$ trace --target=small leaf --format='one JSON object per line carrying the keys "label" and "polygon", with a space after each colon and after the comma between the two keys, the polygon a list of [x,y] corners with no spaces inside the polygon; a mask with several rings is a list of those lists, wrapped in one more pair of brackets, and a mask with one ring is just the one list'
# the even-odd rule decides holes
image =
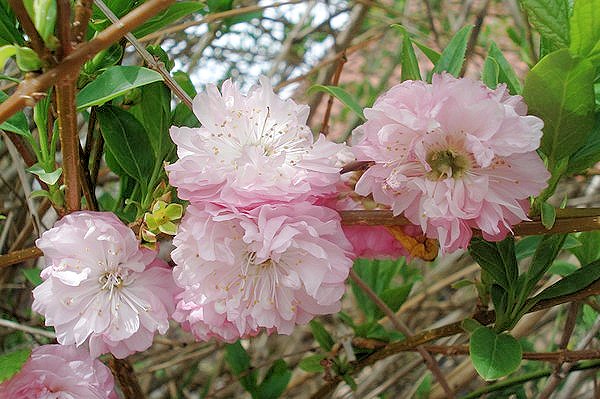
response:
{"label": "small leaf", "polygon": [[465,26],[456,33],[442,53],[440,58],[432,72],[434,74],[438,74],[445,71],[458,78],[463,65],[467,45],[473,26]]}
{"label": "small leaf", "polygon": [[[412,284],[408,284],[397,287],[385,289],[381,294],[380,297],[390,309],[395,313],[405,301],[408,297],[412,288]],[[380,314],[379,318],[383,317],[383,313],[379,308],[378,311]]]}
{"label": "small leaf", "polygon": [[26,72],[39,70],[42,66],[42,62],[39,58],[37,54],[31,48],[25,47],[15,46],[16,54],[16,59],[17,65],[21,70]]}
{"label": "small leaf", "polygon": [[197,92],[188,74],[182,71],[176,71],[172,74],[173,78],[190,97],[196,97]]}
{"label": "small leaf", "polygon": [[536,303],[542,300],[546,300],[572,294],[581,290],[600,279],[600,260],[597,260],[579,269],[560,280],[544,290],[532,299],[532,303]]}
{"label": "small leaf", "polygon": [[434,65],[436,65],[439,61],[441,57],[441,54],[427,46],[415,40],[411,40],[423,53],[432,63]]}
{"label": "small leaf", "polygon": [[510,93],[514,95],[520,94],[522,90],[522,85],[514,70],[511,65],[506,59],[500,50],[493,41],[488,52],[488,56],[493,58],[497,63],[499,68],[498,79],[498,83],[506,83]]}
{"label": "small leaf", "polygon": [[37,163],[26,169],[28,171],[33,174],[37,175],[40,179],[40,180],[49,185],[53,185],[57,183],[62,173],[62,168],[59,168],[51,172],[46,172],[39,163]]}
{"label": "small leaf", "polygon": [[468,319],[464,319],[461,323],[461,327],[465,332],[472,333],[478,329],[482,327],[483,327],[482,324],[475,320],[470,318],[466,318]]}
{"label": "small leaf", "polygon": [[474,367],[480,376],[486,380],[493,380],[507,375],[517,370],[520,365],[522,358],[522,350],[518,341],[510,335],[505,333],[497,334],[491,329],[487,327],[480,327],[471,334],[470,341],[470,356]]}
{"label": "small leaf", "polygon": [[155,162],[154,153],[148,149],[153,148],[148,138],[148,134],[140,123],[133,115],[119,108],[107,105],[97,109],[97,115],[101,130],[107,146],[121,168],[141,184],[146,185],[149,178],[152,174]]}
{"label": "small leaf", "polygon": [[526,292],[528,295],[531,291],[546,272],[556,258],[562,247],[566,239],[566,234],[554,234],[552,235],[545,235],[537,247],[532,259],[528,270],[526,274],[527,278],[527,283],[525,287]]}
{"label": "small leaf", "polygon": [[542,36],[549,41],[560,47],[566,47],[569,43],[569,8],[566,0],[520,0],[527,13],[529,21]]}
{"label": "small leaf", "polygon": [[311,94],[315,92],[322,91],[327,93],[333,96],[339,100],[347,107],[357,115],[360,119],[364,121],[366,120],[364,116],[362,108],[356,101],[352,96],[343,89],[339,87],[335,86],[314,85],[308,89],[308,94]]}
{"label": "small leaf", "polygon": [[[248,392],[252,393],[256,391],[257,375],[256,370],[251,370],[250,357],[242,346],[239,340],[232,344],[225,345],[225,358],[234,375],[238,377],[241,384]],[[248,373],[242,377],[240,377],[241,373]]]}
{"label": "small leaf", "polygon": [[21,34],[17,28],[17,21],[7,4],[6,5],[6,1],[0,2],[0,45],[11,44],[24,45],[25,42]]}
{"label": "small leaf", "polygon": [[281,359],[277,359],[269,369],[265,377],[257,389],[257,397],[261,399],[274,399],[279,398],[287,386],[291,378],[292,374],[285,361]]}
{"label": "small leaf", "polygon": [[555,222],[556,216],[556,211],[554,207],[546,202],[542,202],[541,213],[541,221],[543,226],[547,229],[551,229],[553,226]]}
{"label": "small leaf", "polygon": [[421,77],[418,63],[413,47],[412,42],[406,32],[403,37],[402,55],[402,59],[401,63],[402,67],[401,72],[401,81],[410,80],[421,80]]}
{"label": "small leaf", "polygon": [[302,359],[299,364],[300,369],[310,373],[316,373],[324,371],[324,367],[320,362],[328,356],[325,354],[315,354]]}
{"label": "small leaf", "polygon": [[334,344],[334,340],[321,323],[314,319],[309,323],[313,335],[315,339],[319,344],[322,349],[327,352],[331,351]]}
{"label": "small leaf", "polygon": [[471,255],[481,267],[484,270],[491,276],[494,282],[495,282],[506,290],[509,290],[509,283],[502,258],[495,244],[489,242],[477,237],[472,239],[468,248]]}
{"label": "small leaf", "polygon": [[577,238],[581,244],[580,246],[569,249],[577,258],[582,266],[593,262],[600,259],[600,230],[596,230],[594,231],[578,233]]}
{"label": "small leaf", "polygon": [[481,78],[484,84],[489,88],[494,89],[497,87],[499,79],[499,66],[495,59],[490,56],[488,56],[485,60],[482,73]]}
{"label": "small leaf", "polygon": [[0,48],[0,69],[2,69],[3,70],[8,59],[16,54],[16,46],[12,45],[6,45],[1,47]]}
{"label": "small leaf", "polygon": [[0,355],[0,383],[7,380],[20,371],[23,366],[28,359],[30,355],[31,351],[30,349],[23,349]]}
{"label": "small leaf", "polygon": [[79,110],[95,105],[101,105],[112,99],[122,95],[131,89],[162,80],[161,76],[159,73],[143,67],[135,66],[122,66],[113,66],[107,69],[93,81],[87,85],[78,93],[76,103]]}

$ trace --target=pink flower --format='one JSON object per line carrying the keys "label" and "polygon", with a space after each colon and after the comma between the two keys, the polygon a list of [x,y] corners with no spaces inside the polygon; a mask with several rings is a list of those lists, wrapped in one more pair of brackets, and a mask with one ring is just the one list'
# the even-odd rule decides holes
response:
{"label": "pink flower", "polygon": [[175,282],[185,290],[181,295],[174,318],[192,331],[199,340],[206,340],[215,336],[230,342],[242,337],[256,334],[263,328],[283,334],[290,334],[296,324],[305,324],[316,315],[338,312],[345,287],[344,282],[352,265],[350,245],[342,234],[339,215],[331,209],[304,203],[291,204],[264,205],[244,213],[210,204],[189,206],[174,242],[176,249],[171,254],[177,265],[174,270]]}
{"label": "pink flower", "polygon": [[227,206],[250,207],[265,203],[279,203],[310,200],[315,196],[330,192],[340,177],[334,156],[342,146],[329,141],[321,134],[316,141],[306,123],[309,110],[307,105],[297,105],[293,100],[283,100],[275,95],[267,78],[261,78],[261,86],[256,87],[246,96],[229,80],[223,83],[221,94],[215,86],[208,86],[206,92],[198,95],[194,101],[194,111],[203,126],[199,128],[171,127],[171,135],[178,148],[179,160],[167,168],[171,185],[177,187],[179,197],[194,203],[208,201]]}
{"label": "pink flower", "polygon": [[439,239],[442,250],[447,252],[466,247],[472,235],[472,228],[480,229],[487,240],[501,240],[514,224],[527,219],[528,197],[540,193],[550,175],[535,151],[539,145],[543,123],[539,118],[526,115],[526,106],[519,96],[510,96],[502,85],[495,90],[488,89],[482,83],[467,79],[457,79],[448,74],[434,75],[432,84],[416,81],[407,81],[395,86],[377,100],[373,108],[364,110],[368,121],[355,131],[362,137],[354,149],[358,159],[377,162],[362,177],[356,185],[356,192],[362,195],[372,194],[375,201],[390,206],[396,216],[402,212],[413,223],[419,225],[428,237]]}
{"label": "pink flower", "polygon": [[19,372],[9,380],[0,384],[0,398],[11,399],[69,399],[73,398],[100,399],[118,399],[114,390],[114,380],[108,368],[100,361],[91,357],[85,349],[79,349],[73,346],[53,345],[45,345],[33,349],[30,357]]}
{"label": "pink flower", "polygon": [[44,253],[47,267],[40,273],[44,282],[33,290],[34,300],[32,308],[45,316],[46,324],[55,327],[58,342],[66,345],[75,344],[79,346],[87,342],[93,357],[110,351],[116,358],[123,358],[135,352],[144,350],[151,346],[154,334],[157,330],[163,335],[168,328],[168,317],[173,312],[176,287],[167,264],[158,258],[155,252],[140,248],[134,233],[112,213],[83,211],[73,213],[64,217],[51,229],[43,234],[35,243]]}

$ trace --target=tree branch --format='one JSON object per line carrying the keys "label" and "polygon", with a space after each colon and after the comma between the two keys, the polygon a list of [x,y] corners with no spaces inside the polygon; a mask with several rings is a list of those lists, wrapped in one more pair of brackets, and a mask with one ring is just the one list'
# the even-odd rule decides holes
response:
{"label": "tree branch", "polygon": [[94,39],[79,46],[55,67],[36,77],[28,78],[21,82],[15,92],[4,102],[0,106],[0,124],[5,121],[16,112],[28,105],[32,106],[37,102],[43,92],[67,74],[77,73],[84,62],[92,58],[95,54],[116,42],[128,32],[134,29],[175,1],[173,0],[149,0],[138,7],[121,19],[119,23],[110,26],[100,33]]}

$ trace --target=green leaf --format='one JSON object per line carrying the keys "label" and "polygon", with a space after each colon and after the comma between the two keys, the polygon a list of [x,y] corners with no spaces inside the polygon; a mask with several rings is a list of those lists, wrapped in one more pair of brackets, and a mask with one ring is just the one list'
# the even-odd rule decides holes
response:
{"label": "green leaf", "polygon": [[432,72],[433,74],[440,73],[445,71],[458,78],[463,65],[467,45],[473,26],[465,26],[456,33],[442,53]]}
{"label": "green leaf", "polygon": [[310,373],[316,373],[323,372],[325,367],[321,364],[322,360],[326,358],[328,354],[315,354],[302,359],[299,363],[299,367],[303,370]]}
{"label": "green leaf", "polygon": [[41,270],[37,268],[34,268],[30,269],[22,269],[22,271],[27,280],[35,287],[41,284],[43,281],[40,275]]}
{"label": "green leaf", "polygon": [[53,185],[57,183],[62,173],[62,168],[59,168],[51,172],[47,172],[39,163],[37,163],[26,169],[29,172],[38,176],[40,180],[49,185]]}
{"label": "green leaf", "polygon": [[488,55],[488,56],[485,60],[482,73],[481,75],[481,79],[486,86],[494,90],[497,87],[499,79],[499,66],[495,59]]}
{"label": "green leaf", "polygon": [[421,80],[421,77],[418,62],[414,50],[411,39],[407,33],[403,34],[402,58],[401,63],[402,67],[401,72],[401,81],[410,80]]}
{"label": "green leaf", "polygon": [[[393,312],[396,312],[406,300],[408,297],[412,288],[412,284],[408,284],[397,287],[385,289],[381,294],[380,297]],[[379,314],[377,318],[380,318],[384,316],[383,312],[379,308],[378,311]]]}
{"label": "green leaf", "polygon": [[21,70],[26,72],[35,71],[41,69],[42,63],[37,54],[31,48],[25,47],[15,46],[16,54],[16,61],[17,65]]}
{"label": "green leaf", "polygon": [[292,374],[285,361],[281,359],[277,359],[269,369],[265,377],[258,388],[256,397],[262,399],[274,399],[279,398],[287,386],[291,378]]}
{"label": "green leaf", "polygon": [[151,18],[140,27],[133,31],[134,36],[138,37],[142,37],[156,31],[180,19],[196,12],[200,11],[204,8],[204,4],[202,2],[192,1],[183,1],[181,2],[176,2],[165,10]]}
{"label": "green leaf", "polygon": [[510,286],[503,260],[495,244],[478,237],[472,239],[468,248],[471,255],[481,267],[484,270],[492,277],[493,281],[503,288],[508,291]]}
{"label": "green leaf", "polygon": [[114,66],[107,69],[93,81],[87,85],[78,93],[76,102],[78,110],[97,105],[101,105],[112,99],[122,95],[131,89],[162,80],[161,76],[159,73],[143,67],[135,66]]}
{"label": "green leaf", "polygon": [[576,256],[582,266],[593,262],[600,259],[600,230],[595,231],[578,233],[577,238],[581,244],[580,246],[570,249],[571,252]]}
{"label": "green leaf", "polygon": [[600,161],[600,113],[597,113],[593,129],[587,136],[586,141],[577,151],[570,156],[565,174],[571,174],[583,171],[593,166]]}
{"label": "green leaf", "polygon": [[546,300],[572,294],[581,290],[597,281],[600,277],[600,260],[597,260],[579,269],[560,280],[544,290],[533,298],[530,302],[536,303],[542,300]]}
{"label": "green leaf", "polygon": [[543,226],[547,229],[551,229],[553,226],[555,222],[556,216],[556,211],[554,207],[550,204],[546,202],[543,202],[541,208],[541,222]]}
{"label": "green leaf", "polygon": [[514,70],[511,65],[506,59],[500,50],[493,41],[488,52],[488,56],[493,58],[497,63],[499,68],[498,77],[498,83],[505,83],[508,88],[510,93],[514,95],[521,94],[522,90],[522,85]]}
{"label": "green leaf", "polygon": [[2,69],[3,70],[8,59],[16,54],[16,46],[12,45],[5,45],[1,47],[0,48],[0,69]]}
{"label": "green leaf", "polygon": [[169,134],[169,130],[171,119],[171,111],[170,109],[171,95],[170,91],[163,82],[155,82],[141,87],[141,102],[130,110],[135,117],[140,121],[146,130],[154,152],[156,161],[162,163],[167,154],[171,152],[174,146]]}
{"label": "green leaf", "polygon": [[314,85],[308,89],[308,94],[311,94],[315,92],[322,91],[327,93],[333,96],[339,100],[347,107],[357,115],[360,119],[364,121],[366,120],[364,116],[362,108],[356,101],[352,96],[343,89],[337,86]]}
{"label": "green leaf", "polygon": [[[25,137],[32,137],[30,132],[28,123],[24,113],[22,111],[18,111],[6,121],[0,124],[0,129],[18,134]],[[4,92],[0,91],[0,103],[4,102],[8,97]]]}
{"label": "green leaf", "polygon": [[[516,244],[516,256],[518,260],[521,260],[528,257],[533,255],[540,243],[544,237],[542,236],[528,236],[519,240]],[[566,239],[563,245],[562,249],[571,249],[579,247],[583,244],[571,234],[569,234]]]}
{"label": "green leaf", "polygon": [[313,335],[315,339],[319,344],[322,349],[327,352],[331,351],[334,344],[334,340],[321,323],[314,319],[309,323]]}
{"label": "green leaf", "polygon": [[519,0],[526,11],[529,21],[533,26],[543,37],[557,46],[566,48],[569,44],[569,9],[567,0]]}
{"label": "green leaf", "polygon": [[152,174],[155,163],[155,158],[153,152],[148,150],[152,147],[147,133],[144,128],[134,116],[127,112],[119,108],[109,105],[105,105],[97,110],[97,115],[100,126],[106,145],[114,157],[120,167],[129,175],[135,179],[144,186]]}
{"label": "green leaf", "polygon": [[441,57],[441,54],[427,46],[415,40],[411,40],[423,53],[432,63],[434,65],[436,65],[439,61]]}
{"label": "green leaf", "polygon": [[526,275],[527,282],[525,286],[525,291],[528,295],[538,282],[550,267],[562,248],[567,236],[566,234],[554,234],[550,235],[545,235],[537,247],[532,259]]}
{"label": "green leaf", "polygon": [[197,92],[188,74],[182,71],[175,71],[172,75],[174,80],[178,83],[183,90],[192,98],[196,96]]}
{"label": "green leaf", "polygon": [[57,7],[56,0],[33,0],[32,5],[32,10],[27,9],[31,17],[37,30],[44,41],[50,48],[54,47],[50,39],[54,32],[57,14]]}
{"label": "green leaf", "polygon": [[498,334],[488,327],[480,327],[471,334],[470,341],[470,356],[474,367],[480,376],[486,380],[493,380],[507,375],[517,370],[520,365],[522,358],[522,350],[518,341],[510,335],[505,333]]}
{"label": "green leaf", "polygon": [[28,359],[30,355],[31,351],[30,349],[23,349],[0,355],[0,383],[7,380],[20,371],[24,364]]}
{"label": "green leaf", "polygon": [[582,57],[586,57],[593,63],[598,66],[600,62],[600,0],[578,0],[574,2],[573,13],[570,19],[570,36],[571,38],[570,49],[573,53]]}
{"label": "green leaf", "polygon": [[207,3],[210,13],[215,13],[227,11],[232,9],[233,5],[233,0],[207,0]]}
{"label": "green leaf", "polygon": [[[257,370],[251,370],[250,357],[242,346],[239,340],[234,343],[225,346],[225,358],[234,375],[238,377],[241,384],[247,391],[254,395],[257,385]],[[248,373],[245,376],[239,376],[244,373]]]}
{"label": "green leaf", "polygon": [[4,1],[0,6],[0,45],[11,44],[22,45],[26,44],[21,34],[17,28],[17,21],[7,4]]}
{"label": "green leaf", "polygon": [[551,167],[557,164],[559,160],[572,154],[584,144],[593,126],[594,120],[593,114],[595,103],[593,85],[595,73],[594,68],[590,62],[584,59],[573,59],[566,48],[552,53],[542,59],[527,75],[523,92],[523,96],[528,106],[528,113],[541,117],[544,122],[543,135],[540,150],[548,157]]}

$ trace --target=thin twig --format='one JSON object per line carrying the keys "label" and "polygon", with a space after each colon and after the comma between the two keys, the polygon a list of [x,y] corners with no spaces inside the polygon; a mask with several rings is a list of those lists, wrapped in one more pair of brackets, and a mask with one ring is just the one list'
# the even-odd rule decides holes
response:
{"label": "thin twig", "polygon": [[[163,63],[156,60],[135,37],[132,33],[127,33],[125,37],[134,47],[150,68],[157,71],[163,78],[165,83],[178,98],[191,110],[193,110],[192,100],[166,69]],[[118,18],[105,4],[102,0],[94,0],[94,2],[113,24],[116,24],[120,22]]]}
{"label": "thin twig", "polygon": [[[326,111],[324,115],[322,124],[320,130],[323,135],[327,136],[329,132],[329,121],[333,104],[334,99],[334,95],[329,95]],[[338,64],[331,83],[334,86],[338,86],[340,77],[343,69],[343,67],[347,60],[347,58],[345,54],[345,50],[342,51],[343,54],[341,58],[339,59]]]}
{"label": "thin twig", "polygon": [[10,6],[30,41],[31,48],[37,53],[39,57],[47,62],[50,61],[51,57],[49,50],[47,49],[43,40],[39,34],[24,5],[23,0],[8,0]]}
{"label": "thin twig", "polygon": [[28,326],[9,320],[4,319],[0,319],[0,326],[8,328],[15,330],[22,331],[31,334],[42,336],[49,338],[54,339],[56,338],[56,334],[51,331],[40,329]]}
{"label": "thin twig", "polygon": [[[383,312],[390,320],[396,329],[402,333],[408,339],[412,338],[412,333],[406,325],[401,320],[397,318],[393,311],[379,297],[371,288],[368,284],[367,284],[357,275],[355,271],[351,269],[350,272],[350,277],[361,289]],[[438,382],[443,388],[447,398],[451,399],[455,397],[454,393],[448,384],[436,361],[429,352],[426,351],[422,345],[415,346],[415,348],[424,359],[428,367]]]}
{"label": "thin twig", "polygon": [[73,39],[76,43],[81,43],[85,37],[88,27],[88,22],[92,14],[92,8],[93,0],[77,0],[75,7],[75,16],[72,29],[73,29],[72,33]]}

